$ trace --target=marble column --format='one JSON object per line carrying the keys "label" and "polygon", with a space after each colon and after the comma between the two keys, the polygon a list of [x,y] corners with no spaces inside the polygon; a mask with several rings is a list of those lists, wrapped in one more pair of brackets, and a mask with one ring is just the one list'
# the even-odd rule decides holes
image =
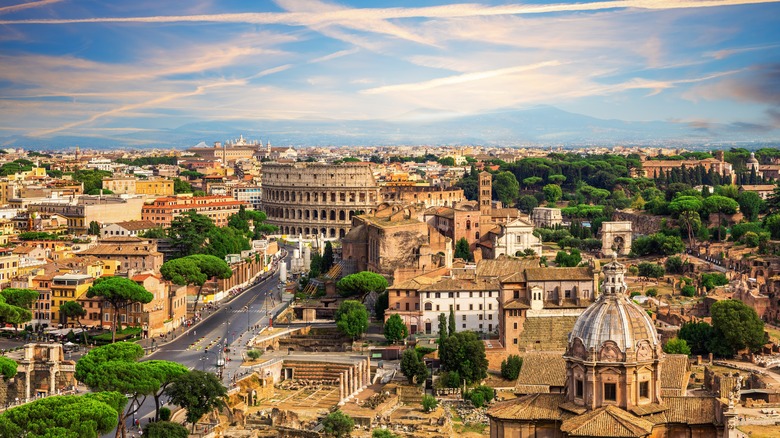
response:
{"label": "marble column", "polygon": [[344,381],[344,373],[339,374],[339,401],[341,401],[345,398]]}
{"label": "marble column", "polygon": [[350,367],[348,370],[348,396],[350,396],[355,393],[354,384],[354,368]]}
{"label": "marble column", "polygon": [[370,358],[366,357],[366,374],[365,379],[366,377],[365,385],[367,386],[371,385],[371,367]]}

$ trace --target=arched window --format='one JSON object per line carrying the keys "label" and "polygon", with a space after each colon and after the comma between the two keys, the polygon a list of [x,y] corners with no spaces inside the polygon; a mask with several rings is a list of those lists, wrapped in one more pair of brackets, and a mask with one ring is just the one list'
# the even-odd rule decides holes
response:
{"label": "arched window", "polygon": [[470,230],[471,228],[471,222],[472,221],[468,220],[466,222],[466,230]]}
{"label": "arched window", "polygon": [[432,303],[430,302],[426,302],[424,305],[424,310],[429,311],[433,310],[432,309]]}

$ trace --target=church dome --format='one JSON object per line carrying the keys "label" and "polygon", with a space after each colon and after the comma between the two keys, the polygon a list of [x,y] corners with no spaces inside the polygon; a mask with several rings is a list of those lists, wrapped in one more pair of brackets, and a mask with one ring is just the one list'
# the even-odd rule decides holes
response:
{"label": "church dome", "polygon": [[570,344],[578,339],[588,352],[592,347],[597,352],[609,341],[614,342],[619,350],[624,353],[629,348],[636,350],[642,341],[647,341],[652,347],[659,343],[657,334],[652,321],[645,310],[629,300],[625,295],[609,294],[602,294],[577,320],[570,335]]}
{"label": "church dome", "polygon": [[754,151],[750,153],[750,157],[747,161],[748,164],[759,164],[759,161],[756,159]]}
{"label": "church dome", "polygon": [[627,287],[624,280],[625,266],[614,260],[603,266],[605,277],[601,287],[601,296],[579,316],[569,337],[569,351],[578,350],[582,354],[593,350],[602,357],[604,349],[611,350],[618,349],[613,353],[619,357],[623,357],[627,350],[654,350],[659,344],[659,339],[653,323],[646,311],[630,300],[626,294]]}

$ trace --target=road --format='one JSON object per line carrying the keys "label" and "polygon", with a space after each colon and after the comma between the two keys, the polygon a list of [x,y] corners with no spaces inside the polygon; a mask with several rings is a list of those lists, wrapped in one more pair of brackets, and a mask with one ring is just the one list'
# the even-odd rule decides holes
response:
{"label": "road", "polygon": [[[204,308],[200,309],[203,319],[173,341],[158,347],[152,354],[147,356],[142,360],[164,360],[176,362],[193,369],[217,373],[222,369],[222,382],[229,387],[230,378],[236,375],[242,361],[242,354],[246,351],[245,346],[253,334],[257,332],[253,327],[264,327],[268,325],[268,313],[273,314],[274,307],[281,305],[281,291],[279,287],[278,271],[274,273],[259,283],[248,288],[228,302],[222,303],[217,309],[210,312]],[[153,397],[147,397],[135,416],[142,425],[153,418],[155,406]],[[221,353],[225,346],[226,341],[230,352],[224,355],[228,358],[224,367],[217,366]],[[134,419],[131,415],[126,424],[128,432],[132,429]],[[103,436],[113,437],[115,432]],[[138,432],[136,428],[133,433],[138,437]],[[289,260],[289,252],[284,261]]]}

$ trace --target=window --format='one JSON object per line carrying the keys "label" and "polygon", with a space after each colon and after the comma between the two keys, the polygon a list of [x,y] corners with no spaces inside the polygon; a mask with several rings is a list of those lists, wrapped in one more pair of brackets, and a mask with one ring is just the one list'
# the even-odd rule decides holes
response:
{"label": "window", "polygon": [[518,328],[518,324],[516,321],[514,324],[514,330],[517,330]]}
{"label": "window", "polygon": [[492,310],[492,304],[488,304],[488,310]]}
{"label": "window", "polygon": [[494,319],[491,317],[494,315],[490,314],[488,316],[489,321],[490,320]]}
{"label": "window", "polygon": [[466,315],[462,315],[462,321],[466,321]]}
{"label": "window", "polygon": [[469,310],[473,310],[473,304],[469,304]]}
{"label": "window", "polygon": [[479,304],[479,310],[483,310],[483,305],[481,304]]}
{"label": "window", "polygon": [[565,290],[565,298],[571,298],[571,290]]}
{"label": "window", "polygon": [[583,380],[578,378],[575,382],[575,397],[578,398],[583,398],[584,389]]}
{"label": "window", "polygon": [[518,343],[518,338],[514,338],[513,340],[513,344],[517,345]]}
{"label": "window", "polygon": [[479,320],[483,320],[483,315],[481,314],[477,316],[479,317],[478,318]]}
{"label": "window", "polygon": [[460,305],[458,305],[460,304],[456,305],[456,310],[459,311],[460,311]]}
{"label": "window", "polygon": [[645,382],[640,382],[639,387],[639,394],[640,398],[648,398],[649,396],[649,382],[647,381],[643,381]]}
{"label": "window", "polygon": [[451,303],[449,306],[449,310],[451,311],[455,310],[453,308],[453,306]]}
{"label": "window", "polygon": [[466,323],[462,324],[462,328],[465,329],[466,328],[466,324],[464,324]]}
{"label": "window", "polygon": [[431,311],[432,309],[432,303],[428,302],[427,301],[424,305],[424,309],[427,311]]}
{"label": "window", "polygon": [[439,311],[440,309],[440,305],[437,304],[436,307],[436,311]]}
{"label": "window", "polygon": [[604,400],[611,401],[616,401],[617,397],[616,390],[616,384],[614,383],[604,383]]}

